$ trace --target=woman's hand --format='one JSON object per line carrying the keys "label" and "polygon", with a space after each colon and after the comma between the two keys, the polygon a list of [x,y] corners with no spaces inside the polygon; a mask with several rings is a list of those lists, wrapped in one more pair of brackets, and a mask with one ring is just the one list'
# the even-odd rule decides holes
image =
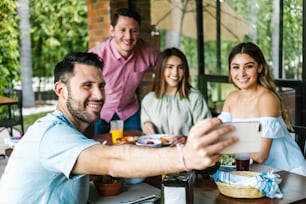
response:
{"label": "woman's hand", "polygon": [[156,133],[155,130],[154,126],[152,122],[151,122],[148,121],[144,123],[144,126],[143,131],[146,135],[151,134],[155,134]]}

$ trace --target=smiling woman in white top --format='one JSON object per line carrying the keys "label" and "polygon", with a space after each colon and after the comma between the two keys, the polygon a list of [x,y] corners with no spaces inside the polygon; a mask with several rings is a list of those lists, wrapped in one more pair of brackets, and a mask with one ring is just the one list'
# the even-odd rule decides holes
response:
{"label": "smiling woman in white top", "polygon": [[211,115],[206,102],[202,94],[191,86],[191,81],[187,59],[183,52],[176,48],[168,48],[162,52],[158,58],[154,82],[152,91],[146,95],[142,101],[141,112],[141,124],[143,132],[147,134],[163,133],[168,134],[175,135],[172,141],[172,145],[179,143],[185,143],[186,136],[191,128],[197,121],[211,116]]}
{"label": "smiling woman in white top", "polygon": [[306,175],[306,163],[301,151],[297,144],[291,136],[288,130],[292,128],[289,118],[281,98],[277,92],[270,71],[263,54],[259,47],[253,43],[249,42],[245,43],[241,43],[232,49],[228,59],[229,65],[230,81],[239,89],[230,93],[227,97],[224,104],[222,113],[219,116],[223,122],[238,121],[260,121],[262,129],[261,149],[260,152],[251,153],[251,158],[258,163],[263,163],[274,168],[290,171],[304,175]]}

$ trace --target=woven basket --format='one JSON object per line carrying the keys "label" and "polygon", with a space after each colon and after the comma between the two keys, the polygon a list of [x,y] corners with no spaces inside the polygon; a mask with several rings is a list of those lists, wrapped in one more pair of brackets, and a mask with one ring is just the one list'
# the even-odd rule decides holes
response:
{"label": "woven basket", "polygon": [[[250,186],[244,186],[228,184],[223,183],[219,182],[216,182],[216,184],[220,192],[224,195],[235,198],[260,198],[265,196],[259,191],[255,188]],[[261,173],[256,172],[244,171],[233,171],[231,173],[243,176],[248,176],[250,177],[259,175]]]}

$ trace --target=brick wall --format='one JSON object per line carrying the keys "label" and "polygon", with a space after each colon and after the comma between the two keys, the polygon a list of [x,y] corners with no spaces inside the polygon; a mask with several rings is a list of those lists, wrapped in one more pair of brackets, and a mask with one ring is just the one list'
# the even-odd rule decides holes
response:
{"label": "brick wall", "polygon": [[98,0],[87,0],[87,7],[88,11],[87,15],[88,27],[89,49],[93,47],[100,42],[102,42],[106,40],[109,36],[109,28],[111,17],[111,13],[112,13],[117,9],[115,8],[123,7],[127,7],[127,1],[120,1]]}
{"label": "brick wall", "polygon": [[[126,0],[87,0],[87,4],[88,14],[87,13],[88,27],[89,49],[93,47],[97,44],[106,40],[109,36],[109,27],[111,18],[111,14],[115,12],[118,8],[123,7],[131,7],[138,11],[141,17],[141,35],[145,40],[149,41],[157,47],[159,48],[159,36],[152,36],[151,33],[152,29],[155,29],[151,26],[150,19],[150,1],[136,0],[130,2]],[[140,99],[151,89],[153,79],[153,75],[151,72],[147,72],[139,88],[138,94]]]}

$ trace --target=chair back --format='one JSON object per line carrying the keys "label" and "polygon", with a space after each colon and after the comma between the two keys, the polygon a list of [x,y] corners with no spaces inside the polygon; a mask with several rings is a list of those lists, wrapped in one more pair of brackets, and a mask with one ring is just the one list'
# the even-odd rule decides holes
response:
{"label": "chair back", "polygon": [[22,110],[22,105],[23,101],[22,94],[22,90],[10,88],[5,88],[4,91],[4,95],[9,98],[17,101],[17,103],[12,103],[4,105],[3,104],[0,108],[1,115],[0,113],[0,127],[7,129],[8,129],[10,135],[13,136],[13,130],[19,131],[20,135],[18,136],[22,136],[24,133],[23,115]]}
{"label": "chair back", "polygon": [[305,159],[306,159],[306,148],[305,144],[306,136],[306,127],[304,126],[300,126],[294,125],[293,128],[294,128],[295,140],[300,148],[303,154]]}

